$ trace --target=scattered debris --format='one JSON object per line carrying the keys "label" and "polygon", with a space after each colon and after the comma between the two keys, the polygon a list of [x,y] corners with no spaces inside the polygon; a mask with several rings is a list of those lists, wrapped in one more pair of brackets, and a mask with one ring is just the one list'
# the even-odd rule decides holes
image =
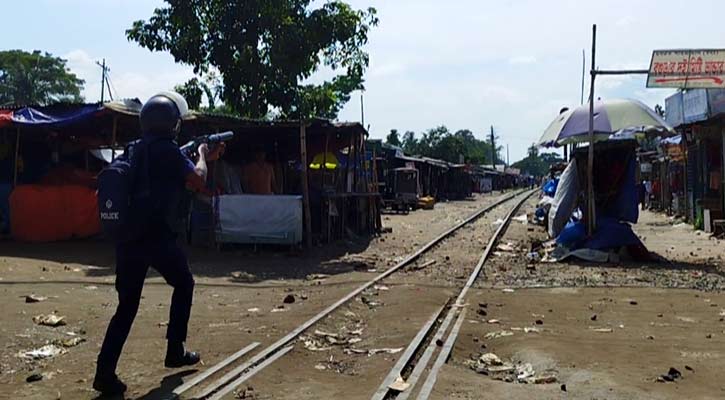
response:
{"label": "scattered debris", "polygon": [[54,327],[66,325],[65,318],[64,316],[60,316],[53,314],[41,315],[34,316],[32,321],[39,325]]}
{"label": "scattered debris", "polygon": [[379,306],[383,304],[382,303],[370,299],[365,296],[361,296],[360,298],[362,303],[366,304],[371,309]]}
{"label": "scattered debris", "polygon": [[520,223],[527,224],[528,222],[528,217],[526,214],[522,214],[512,218],[513,221],[522,222]]}
{"label": "scattered debris", "polygon": [[295,296],[291,294],[289,294],[283,299],[283,303],[286,304],[291,304],[295,302]]}
{"label": "scattered debris", "polygon": [[487,333],[485,336],[486,339],[493,339],[503,337],[512,336],[515,334],[511,331],[503,330],[499,331],[496,331]]}
{"label": "scattered debris", "polygon": [[247,309],[247,311],[252,313],[256,313],[260,311],[260,308],[256,307],[251,308]]}
{"label": "scattered debris", "polygon": [[257,398],[256,392],[254,390],[251,386],[239,390],[234,393],[235,398],[237,399],[252,400],[256,400]]}
{"label": "scattered debris", "polygon": [[492,324],[499,324],[500,322],[500,320],[496,319],[489,319],[487,322],[487,323]]}
{"label": "scattered debris", "polygon": [[30,383],[42,380],[43,379],[43,375],[39,373],[33,373],[26,378],[26,382]]}
{"label": "scattered debris", "polygon": [[372,356],[378,354],[384,353],[389,354],[395,354],[403,350],[402,346],[401,348],[377,348],[365,350],[366,349],[350,348],[346,348],[342,351],[347,354],[367,354],[368,356]]}
{"label": "scattered debris", "polygon": [[53,341],[53,344],[67,348],[74,347],[86,341],[86,339],[81,337],[76,336],[71,338],[65,339],[60,339]]}
{"label": "scattered debris", "polygon": [[589,327],[592,331],[602,333],[609,333],[613,332],[613,329],[611,328],[605,328]]}
{"label": "scattered debris", "polygon": [[543,325],[543,320],[539,319],[538,318],[535,322],[536,325]]}
{"label": "scattered debris", "polygon": [[169,323],[168,321],[162,321],[157,324],[158,327],[167,327]]}
{"label": "scattered debris", "polygon": [[90,285],[83,287],[88,290],[97,290],[98,288],[97,286],[93,285]]}
{"label": "scattered debris", "polygon": [[34,303],[41,302],[47,300],[47,297],[46,297],[33,294],[25,296],[25,302],[28,303]]}
{"label": "scattered debris", "polygon": [[590,318],[591,321],[596,321],[597,319],[597,314],[593,314]]}
{"label": "scattered debris", "polygon": [[636,305],[639,303],[635,300],[630,300],[629,303],[631,305]]}
{"label": "scattered debris", "polygon": [[670,368],[667,374],[660,375],[657,379],[658,382],[673,382],[678,379],[682,377],[682,375],[680,371],[673,367],[670,367]]}
{"label": "scattered debris", "polygon": [[324,365],[319,363],[315,365],[314,368],[318,370],[325,370],[328,368]]}
{"label": "scattered debris", "polygon": [[689,371],[694,372],[694,369],[688,365],[685,365],[685,369]]}
{"label": "scattered debris", "polygon": [[497,226],[502,225],[504,224],[504,220],[500,218],[498,219],[491,224]]}
{"label": "scattered debris", "polygon": [[423,269],[436,263],[438,261],[434,259],[425,262],[421,264],[413,265],[410,267],[409,268],[409,269],[414,270],[418,270]]}
{"label": "scattered debris", "polygon": [[541,331],[541,330],[535,327],[524,327],[523,329],[525,333],[540,333]]}
{"label": "scattered debris", "polygon": [[312,281],[317,280],[322,280],[326,279],[330,277],[330,275],[326,274],[311,274],[306,276],[306,280]]}
{"label": "scattered debris", "polygon": [[497,250],[505,252],[514,252],[516,251],[516,247],[511,243],[506,243],[508,244],[500,244],[497,246]]}
{"label": "scattered debris", "polygon": [[230,274],[234,280],[236,280],[246,282],[250,282],[255,280],[256,278],[255,276],[247,272],[241,271],[234,271]]}
{"label": "scattered debris", "polygon": [[561,391],[566,392],[567,392],[567,388],[566,384],[561,384],[560,389]]}
{"label": "scattered debris", "polygon": [[406,382],[401,376],[397,377],[395,381],[388,386],[389,389],[399,392],[402,392],[406,390],[410,387],[410,384]]}
{"label": "scattered debris", "polygon": [[389,289],[389,287],[381,285],[376,285],[372,288],[374,288],[374,290],[384,291],[388,291]]}
{"label": "scattered debris", "polygon": [[506,288],[502,289],[502,292],[505,293],[513,293],[516,291],[513,289],[509,288]]}
{"label": "scattered debris", "polygon": [[539,384],[553,383],[557,381],[555,371],[549,370],[543,372],[542,374],[538,375],[530,363],[515,363],[503,360],[493,353],[486,353],[480,355],[477,359],[475,358],[466,362],[470,368],[477,372],[488,376],[493,379],[508,382]]}
{"label": "scattered debris", "polygon": [[22,358],[31,359],[45,359],[54,357],[65,353],[66,350],[58,346],[53,344],[49,344],[36,349],[31,350],[19,353],[18,356]]}

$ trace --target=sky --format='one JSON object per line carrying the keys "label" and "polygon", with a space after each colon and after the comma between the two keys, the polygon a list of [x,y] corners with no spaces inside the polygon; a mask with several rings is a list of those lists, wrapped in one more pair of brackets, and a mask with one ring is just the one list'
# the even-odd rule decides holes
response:
{"label": "sky", "polygon": [[[498,0],[347,0],[355,8],[376,7],[381,23],[371,31],[366,49],[370,55],[364,94],[365,122],[373,138],[383,138],[392,129],[420,133],[443,124],[451,130],[469,129],[482,140],[493,125],[501,144],[509,146],[511,162],[521,159],[562,107],[579,105],[581,92],[582,50],[586,51],[587,71],[590,65],[592,24],[598,24],[596,66],[602,69],[647,69],[654,49],[725,47],[725,0],[649,0]],[[95,62],[106,58],[115,95],[145,100],[156,92],[168,90],[194,76],[190,67],[176,63],[168,53],[153,53],[126,40],[124,31],[136,20],[151,17],[154,8],[164,4],[159,0],[28,0],[3,4],[3,15],[9,15],[0,26],[0,49],[44,50],[67,59],[71,70],[86,81],[84,96],[88,102],[100,99],[101,70]],[[636,98],[653,107],[673,92],[668,89],[646,89],[644,76],[597,77],[595,92],[597,98]],[[360,94],[356,92],[339,116],[340,120],[357,121],[361,119]],[[331,75],[332,71],[322,70],[312,80],[323,80]]]}

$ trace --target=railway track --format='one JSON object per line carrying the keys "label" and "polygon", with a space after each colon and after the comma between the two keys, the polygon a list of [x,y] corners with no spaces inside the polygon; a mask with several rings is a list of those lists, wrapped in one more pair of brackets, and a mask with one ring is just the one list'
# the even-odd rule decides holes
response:
{"label": "railway track", "polygon": [[[505,197],[486,207],[480,209],[463,221],[444,232],[408,256],[399,263],[353,290],[343,297],[300,325],[278,340],[245,361],[241,360],[260,344],[252,343],[183,383],[173,391],[174,398],[206,400],[218,400],[223,398],[266,367],[293,349],[293,341],[321,320],[376,284],[415,262],[440,243],[484,215],[521,195],[521,197],[492,237],[476,267],[460,291],[457,298],[440,307],[419,332],[376,392],[374,398],[406,398],[410,392],[396,392],[389,389],[390,383],[399,377],[407,379],[407,384],[415,383],[422,374],[427,363],[436,352],[435,344],[440,342],[454,318],[458,317],[453,327],[447,336],[451,341],[444,344],[443,349],[451,347],[457,330],[462,320],[462,299],[479,274],[488,255],[515,212],[534,191],[521,191]],[[429,372],[425,385],[430,381],[431,376]],[[442,354],[438,352],[437,364]]]}
{"label": "railway track", "polygon": [[[449,356],[466,315],[465,298],[468,291],[479,276],[489,256],[506,229],[512,218],[521,206],[530,196],[533,192],[527,195],[522,197],[507,214],[502,223],[491,237],[476,266],[453,302],[445,305],[431,317],[430,321],[421,328],[402,356],[388,374],[372,397],[372,400],[405,399],[411,398],[417,391],[417,400],[428,400],[436,381],[438,372]],[[420,386],[417,385],[423,375],[427,376]],[[398,385],[392,386],[398,380]],[[455,319],[453,326],[449,328]],[[433,356],[436,356],[432,364]]]}

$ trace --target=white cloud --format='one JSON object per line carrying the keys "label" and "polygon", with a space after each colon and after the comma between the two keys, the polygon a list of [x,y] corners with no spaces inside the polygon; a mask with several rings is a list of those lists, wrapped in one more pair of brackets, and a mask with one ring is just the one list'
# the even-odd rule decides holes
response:
{"label": "white cloud", "polygon": [[509,59],[509,64],[517,65],[520,64],[532,64],[537,62],[537,61],[536,57],[532,56],[518,56]]}
{"label": "white cloud", "polygon": [[[116,70],[111,66],[109,77],[114,98],[138,98],[142,101],[161,91],[170,90],[176,85],[184,82],[194,76],[191,68],[178,64],[172,64],[163,69],[146,70],[143,64],[139,62],[137,70]],[[85,80],[85,85],[82,94],[87,102],[94,102],[100,100],[101,88],[101,67],[96,64],[103,57],[96,57],[81,49],[77,49],[69,52],[61,57],[68,60],[67,67],[80,78]],[[108,88],[106,88],[105,98],[108,99]]]}
{"label": "white cloud", "polygon": [[369,75],[372,77],[384,77],[394,75],[398,75],[405,72],[406,68],[404,64],[396,62],[392,62],[379,65],[372,65],[369,71]]}

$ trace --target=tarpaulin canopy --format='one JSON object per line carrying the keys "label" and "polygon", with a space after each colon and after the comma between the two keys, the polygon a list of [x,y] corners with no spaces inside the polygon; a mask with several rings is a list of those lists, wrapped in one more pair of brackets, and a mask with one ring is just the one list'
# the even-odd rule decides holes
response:
{"label": "tarpaulin canopy", "polygon": [[9,124],[20,127],[51,128],[59,128],[90,121],[99,116],[112,112],[134,117],[139,114],[142,104],[135,98],[106,103],[80,104],[58,104],[47,106],[30,106],[9,110],[0,110],[0,127]]}
{"label": "tarpaulin canopy", "polygon": [[103,107],[99,105],[81,105],[71,107],[67,106],[47,107],[40,108],[30,107],[24,107],[13,112],[12,119],[13,125],[20,126],[47,127],[60,127],[65,126],[91,118],[103,111]]}

